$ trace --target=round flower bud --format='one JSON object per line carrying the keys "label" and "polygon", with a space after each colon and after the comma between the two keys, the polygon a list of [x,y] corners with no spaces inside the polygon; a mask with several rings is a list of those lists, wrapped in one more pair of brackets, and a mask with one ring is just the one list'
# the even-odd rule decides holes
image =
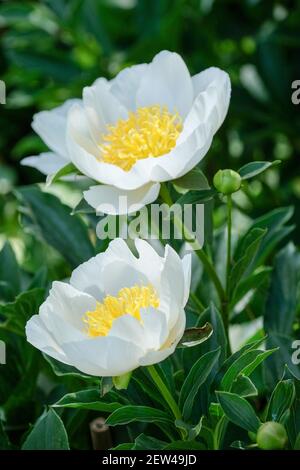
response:
{"label": "round flower bud", "polygon": [[284,448],[287,441],[287,434],[285,428],[279,423],[270,421],[262,424],[258,430],[257,435],[257,443],[260,448],[266,450],[280,450]]}
{"label": "round flower bud", "polygon": [[240,175],[236,172],[230,169],[223,170],[219,170],[214,176],[213,181],[215,188],[221,193],[228,195],[233,193],[239,190],[241,186],[241,179]]}

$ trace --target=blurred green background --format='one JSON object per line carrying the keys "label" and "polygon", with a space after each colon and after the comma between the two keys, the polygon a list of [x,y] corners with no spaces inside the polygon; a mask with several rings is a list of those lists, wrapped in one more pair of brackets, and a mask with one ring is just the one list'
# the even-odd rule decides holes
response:
{"label": "blurred green background", "polygon": [[[0,78],[5,81],[7,89],[7,103],[0,106],[0,248],[6,239],[10,240],[24,269],[32,273],[39,267],[41,258],[49,261],[51,277],[57,276],[60,262],[48,246],[34,244],[29,235],[24,235],[17,221],[17,202],[12,190],[15,185],[24,185],[45,180],[35,169],[19,166],[20,159],[28,155],[34,155],[45,149],[44,145],[31,129],[31,120],[35,112],[53,107],[72,97],[80,96],[83,86],[89,85],[99,76],[112,77],[127,65],[151,60],[159,50],[167,49],[179,52],[187,63],[192,75],[211,65],[220,67],[230,74],[233,90],[228,116],[204,162],[206,174],[211,178],[217,169],[229,167],[236,169],[249,161],[282,159],[283,163],[248,185],[240,202],[241,210],[252,217],[256,217],[276,207],[295,205],[294,222],[300,217],[300,106],[291,104],[292,81],[300,78],[300,1],[249,0],[241,1],[183,0],[76,0],[10,1],[0,3]],[[52,189],[71,205],[79,196],[62,185]],[[300,226],[293,233],[294,240],[299,241]]]}

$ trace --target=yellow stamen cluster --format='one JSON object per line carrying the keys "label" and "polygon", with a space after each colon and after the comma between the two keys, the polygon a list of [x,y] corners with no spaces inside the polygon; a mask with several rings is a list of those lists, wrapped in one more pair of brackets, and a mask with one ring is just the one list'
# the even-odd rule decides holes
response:
{"label": "yellow stamen cluster", "polygon": [[106,296],[101,303],[97,301],[96,309],[85,313],[83,320],[87,325],[87,333],[90,337],[105,336],[108,334],[114,321],[121,316],[128,314],[141,321],[140,312],[141,308],[146,308],[150,307],[157,308],[159,307],[159,299],[153,286],[140,286],[136,285],[130,288],[126,287],[121,289],[116,296]]}
{"label": "yellow stamen cluster", "polygon": [[168,153],[176,144],[177,139],[182,129],[182,121],[178,113],[171,114],[166,107],[162,107],[158,105],[147,107],[141,107],[135,112],[130,112],[127,120],[120,120],[114,125],[108,127],[108,133],[103,136],[103,143],[100,147],[101,153],[101,160],[107,163],[113,164],[118,166],[128,172],[138,160],[150,157],[158,157]]}

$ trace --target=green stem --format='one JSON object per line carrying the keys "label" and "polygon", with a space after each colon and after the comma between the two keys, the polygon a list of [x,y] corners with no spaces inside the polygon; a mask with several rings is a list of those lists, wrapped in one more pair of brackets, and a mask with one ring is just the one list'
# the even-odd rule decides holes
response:
{"label": "green stem", "polygon": [[229,291],[229,281],[231,266],[231,242],[232,220],[232,199],[231,195],[228,195],[227,198],[227,258],[226,279],[226,296],[228,299]]}
{"label": "green stem", "polygon": [[154,365],[151,365],[147,367],[149,373],[152,379],[161,393],[172,412],[175,418],[175,419],[182,420],[182,418],[180,410],[176,402],[164,382],[161,378]]}

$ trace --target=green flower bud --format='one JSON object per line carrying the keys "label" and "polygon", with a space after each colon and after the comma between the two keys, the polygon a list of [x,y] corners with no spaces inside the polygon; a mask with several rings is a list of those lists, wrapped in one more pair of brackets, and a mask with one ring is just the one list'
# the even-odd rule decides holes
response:
{"label": "green flower bud", "polygon": [[241,179],[240,175],[236,172],[230,169],[223,170],[219,170],[214,176],[213,181],[215,188],[221,193],[228,195],[233,193],[239,190],[241,186]]}
{"label": "green flower bud", "polygon": [[249,431],[248,434],[249,437],[252,442],[256,442],[256,435],[257,437],[256,433],[255,433],[251,431]]}
{"label": "green flower bud", "polygon": [[287,441],[287,434],[285,428],[279,423],[270,421],[263,424],[259,427],[257,434],[257,443],[260,448],[266,450],[280,450],[284,448]]}

